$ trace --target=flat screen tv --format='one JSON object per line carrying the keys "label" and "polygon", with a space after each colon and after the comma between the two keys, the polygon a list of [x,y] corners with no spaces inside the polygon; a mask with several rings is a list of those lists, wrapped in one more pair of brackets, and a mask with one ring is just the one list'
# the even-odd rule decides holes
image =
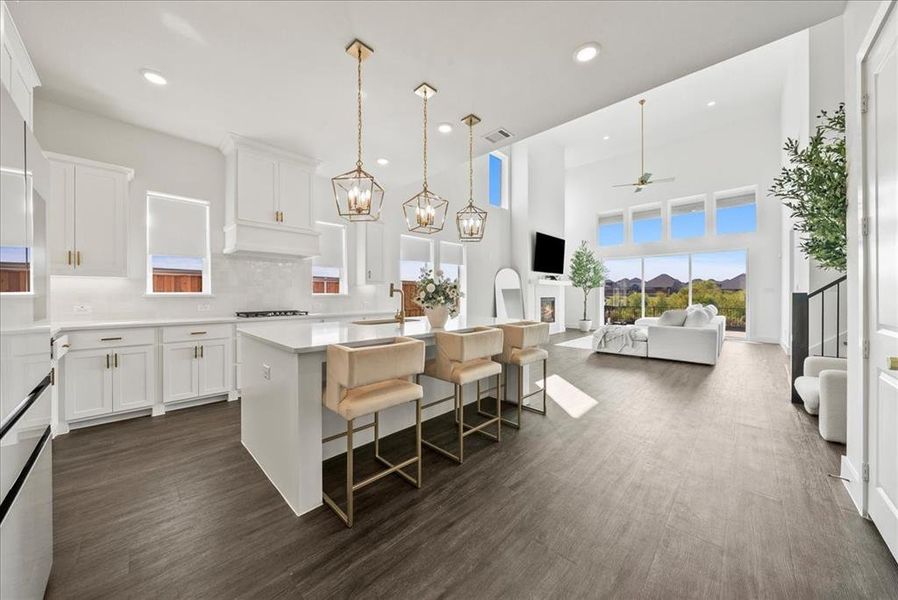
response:
{"label": "flat screen tv", "polygon": [[534,248],[533,271],[537,272],[555,274],[563,274],[564,268],[565,240],[538,232],[536,232]]}

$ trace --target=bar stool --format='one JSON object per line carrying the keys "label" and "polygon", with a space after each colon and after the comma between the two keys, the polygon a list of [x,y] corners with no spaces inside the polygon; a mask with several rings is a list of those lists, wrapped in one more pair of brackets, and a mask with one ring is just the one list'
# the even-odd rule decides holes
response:
{"label": "bar stool", "polygon": [[[421,418],[423,391],[420,385],[409,380],[410,376],[416,376],[424,370],[425,347],[424,342],[405,337],[397,337],[390,343],[357,347],[331,345],[327,347],[325,406],[345,419],[348,425],[345,432],[323,438],[322,444],[345,436],[347,440],[346,457],[346,508],[345,513],[328,494],[323,492],[323,500],[350,528],[353,524],[354,512],[354,492],[394,472],[417,488],[421,488]],[[416,455],[393,465],[379,454],[379,411],[412,401],[416,411]],[[388,467],[359,482],[353,480],[353,434],[374,427],[375,458]],[[375,419],[369,424],[354,428],[354,420],[373,413]],[[417,471],[415,478],[401,469],[416,463]]]}
{"label": "bar stool", "polygon": [[[501,354],[492,358],[504,365],[504,388],[507,395],[508,379],[508,368],[516,365],[518,378],[517,391],[517,423],[503,417],[501,422],[520,430],[522,421],[522,411],[526,410],[546,416],[547,401],[546,396],[546,381],[548,352],[538,346],[547,342],[549,335],[549,324],[531,321],[521,321],[496,326],[504,332],[503,348]],[[539,362],[543,362],[543,385],[541,390],[537,390],[526,395],[523,394],[524,367]],[[542,410],[524,404],[524,400],[542,392]],[[478,400],[478,413],[487,417],[495,416],[482,410]],[[501,415],[501,410],[497,414]]]}
{"label": "bar stool", "polygon": [[[498,442],[501,438],[501,421],[497,415],[480,424],[475,426],[464,423],[464,385],[474,382],[478,383],[478,404],[480,400],[479,385],[481,380],[495,376],[497,391],[501,386],[501,365],[490,358],[501,351],[503,335],[500,329],[485,327],[476,327],[466,332],[435,332],[437,355],[435,359],[425,362],[424,375],[454,384],[454,394],[427,404],[422,408],[427,408],[454,399],[455,416],[457,431],[458,454],[453,453],[423,438],[422,444],[454,460],[460,464],[464,462],[464,439],[469,435],[476,432]],[[483,429],[494,424],[497,426],[495,435]],[[497,393],[497,411],[501,406],[501,394]]]}

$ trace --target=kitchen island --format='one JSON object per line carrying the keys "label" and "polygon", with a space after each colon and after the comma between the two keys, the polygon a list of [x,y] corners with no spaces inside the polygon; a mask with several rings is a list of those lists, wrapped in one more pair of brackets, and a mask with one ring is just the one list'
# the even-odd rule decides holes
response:
{"label": "kitchen island", "polygon": [[[322,438],[345,430],[345,421],[322,407],[322,393],[325,382],[326,347],[331,344],[362,345],[388,341],[397,336],[406,336],[426,341],[428,358],[434,354],[433,331],[425,318],[404,323],[364,324],[345,322],[285,322],[238,325],[238,359],[242,394],[241,415],[241,442],[297,516],[322,505],[322,461],[345,451],[345,440],[339,439],[323,445]],[[385,411],[380,418],[381,437],[413,425],[415,420],[414,406],[410,404]],[[444,331],[461,331],[474,327],[509,322],[492,318],[461,318],[449,321]],[[422,376],[421,381],[427,400],[452,395],[452,385]],[[425,409],[424,420],[452,410],[451,402]],[[367,429],[354,436],[354,445],[358,447],[373,441],[373,430]],[[516,385],[513,368],[509,376],[509,386]],[[465,397],[474,403],[476,394],[472,389]]]}

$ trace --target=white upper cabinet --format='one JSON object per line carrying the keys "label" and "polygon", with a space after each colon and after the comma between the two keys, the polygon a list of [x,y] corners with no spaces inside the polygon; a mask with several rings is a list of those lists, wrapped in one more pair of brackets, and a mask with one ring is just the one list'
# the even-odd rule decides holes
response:
{"label": "white upper cabinet", "polygon": [[30,129],[33,129],[33,89],[41,85],[40,81],[16,27],[12,19],[5,2],[1,2],[0,7],[0,79],[3,85],[8,91],[15,105]]}
{"label": "white upper cabinet", "polygon": [[226,197],[224,253],[244,253],[279,256],[307,257],[318,254],[318,233],[312,226],[312,185],[316,162],[236,135],[230,135],[221,148],[226,157]]}
{"label": "white upper cabinet", "polygon": [[52,183],[48,214],[48,245],[51,273],[57,275],[105,276],[126,277],[127,271],[128,185],[134,174],[130,169],[62,155],[49,153]]}
{"label": "white upper cabinet", "polygon": [[356,249],[357,279],[357,285],[363,285],[383,283],[387,281],[385,254],[385,232],[384,225],[380,222],[361,222],[355,224],[357,235]]}

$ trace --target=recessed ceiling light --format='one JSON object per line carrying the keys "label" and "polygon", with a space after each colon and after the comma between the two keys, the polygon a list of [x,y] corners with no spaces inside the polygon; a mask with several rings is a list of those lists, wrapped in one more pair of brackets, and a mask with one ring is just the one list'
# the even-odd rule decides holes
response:
{"label": "recessed ceiling light", "polygon": [[716,105],[716,101],[714,100],[712,100],[707,102],[707,106],[709,107],[713,107]]}
{"label": "recessed ceiling light", "polygon": [[147,81],[156,85],[162,86],[167,84],[167,79],[160,73],[156,71],[148,69],[142,69],[141,73]]}
{"label": "recessed ceiling light", "polygon": [[386,158],[378,158],[376,161],[379,165],[384,166],[388,165],[390,161]]}
{"label": "recessed ceiling light", "polygon": [[447,123],[442,123],[438,125],[438,131],[441,133],[446,134],[450,133],[453,129],[451,124]]}
{"label": "recessed ceiling light", "polygon": [[605,135],[604,137],[603,135],[603,140],[609,140],[611,136],[609,135]]}
{"label": "recessed ceiling light", "polygon": [[574,60],[579,63],[586,63],[592,61],[600,52],[600,45],[595,42],[589,42],[577,48],[574,54]]}

